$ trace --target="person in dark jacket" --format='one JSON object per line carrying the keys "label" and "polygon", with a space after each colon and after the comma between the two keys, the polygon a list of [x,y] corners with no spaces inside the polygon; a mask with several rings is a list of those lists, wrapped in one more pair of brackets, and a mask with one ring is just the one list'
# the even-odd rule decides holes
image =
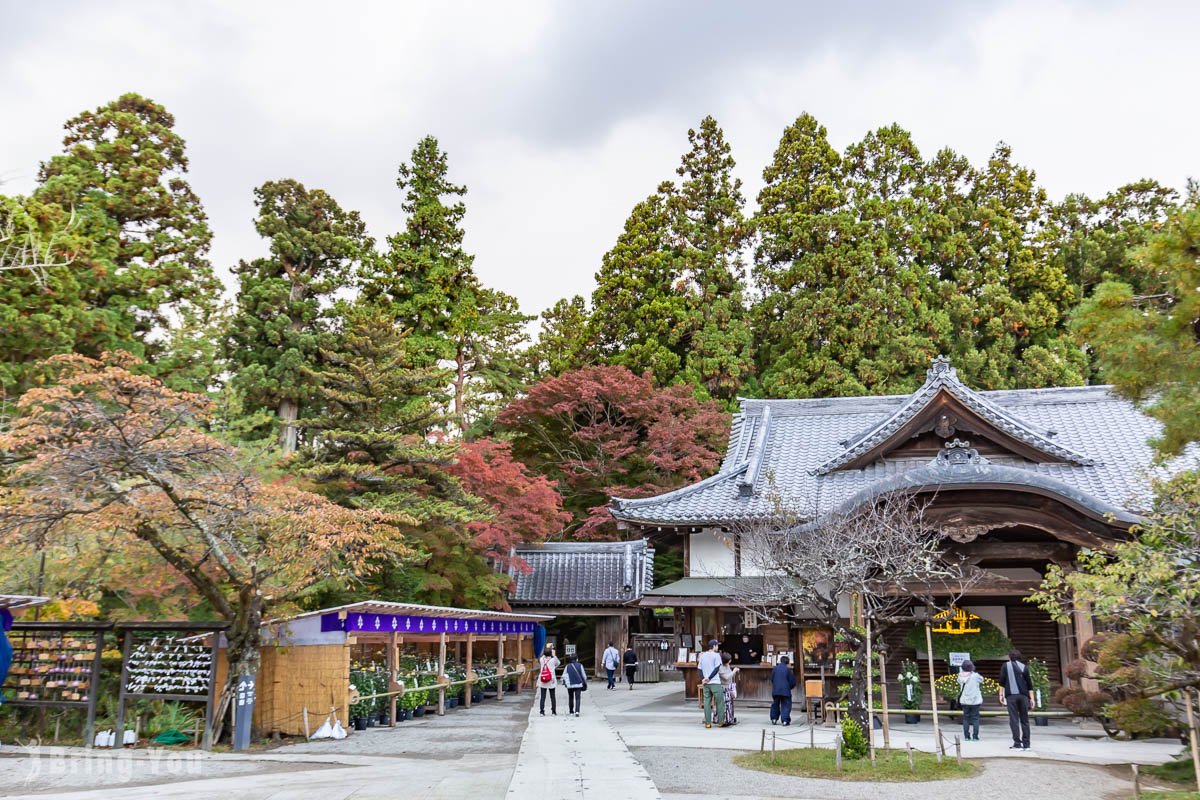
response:
{"label": "person in dark jacket", "polygon": [[1009,653],[1009,660],[1002,666],[1000,678],[999,702],[1007,707],[1013,744],[1009,749],[1030,750],[1030,729],[1028,715],[1034,696],[1034,690],[1031,677],[1019,651],[1014,650]]}
{"label": "person in dark jacket", "polygon": [[568,699],[568,715],[580,716],[582,693],[587,687],[586,673],[582,665],[578,661],[576,655],[567,655],[567,664],[563,671],[562,680],[567,689]]}
{"label": "person in dark jacket", "polygon": [[771,674],[772,694],[772,703],[770,711],[770,718],[773,726],[781,719],[784,726],[789,726],[791,721],[792,691],[797,685],[795,674],[789,665],[789,660],[787,656],[781,656],[778,663],[773,669]]}
{"label": "person in dark jacket", "polygon": [[633,679],[638,667],[638,658],[631,642],[623,656],[626,679],[629,685],[629,689],[633,690]]}

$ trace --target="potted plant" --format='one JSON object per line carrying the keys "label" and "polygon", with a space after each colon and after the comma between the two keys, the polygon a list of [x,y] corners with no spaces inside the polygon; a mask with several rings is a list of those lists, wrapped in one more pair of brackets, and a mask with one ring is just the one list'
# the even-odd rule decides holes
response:
{"label": "potted plant", "polygon": [[[361,700],[350,705],[349,714],[351,722],[355,730],[362,731],[374,723],[371,719],[374,712],[375,700]],[[374,693],[374,683],[369,673],[362,671],[355,671],[350,674],[350,684],[358,692],[359,696],[366,696]]]}
{"label": "potted plant", "polygon": [[898,679],[901,696],[902,706],[905,710],[904,718],[905,724],[917,724],[920,720],[920,715],[914,712],[920,708],[923,693],[918,666],[912,660],[907,660],[901,663]]}
{"label": "potted plant", "polygon": [[[1051,696],[1048,669],[1044,661],[1037,658],[1031,658],[1027,666],[1032,684],[1034,688],[1034,696],[1033,711],[1046,711]],[[1043,716],[1034,716],[1034,723],[1038,726],[1048,726],[1048,718]]]}

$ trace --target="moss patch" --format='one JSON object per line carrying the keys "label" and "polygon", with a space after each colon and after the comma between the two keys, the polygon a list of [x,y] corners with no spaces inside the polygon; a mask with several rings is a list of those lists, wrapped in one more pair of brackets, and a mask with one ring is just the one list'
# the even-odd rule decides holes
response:
{"label": "moss patch", "polygon": [[908,782],[968,778],[978,773],[978,766],[966,761],[960,766],[952,756],[938,763],[934,755],[914,752],[914,774],[910,773],[907,752],[894,750],[887,756],[882,749],[876,749],[876,765],[872,766],[870,759],[843,760],[842,771],[838,772],[835,767],[835,754],[831,749],[811,748],[782,750],[777,752],[773,763],[769,752],[756,752],[735,756],[733,762],[740,767],[783,775],[851,781],[886,782]]}

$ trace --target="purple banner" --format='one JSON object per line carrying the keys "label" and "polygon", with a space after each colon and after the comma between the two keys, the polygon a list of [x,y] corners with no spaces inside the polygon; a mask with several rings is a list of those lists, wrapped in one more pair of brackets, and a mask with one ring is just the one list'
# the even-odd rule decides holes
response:
{"label": "purple banner", "polygon": [[321,628],[323,632],[344,630],[350,632],[442,633],[474,633],[483,635],[496,634],[532,634],[537,623],[526,621],[448,618],[406,615],[374,614],[350,612],[343,621],[336,613],[324,614],[321,618]]}

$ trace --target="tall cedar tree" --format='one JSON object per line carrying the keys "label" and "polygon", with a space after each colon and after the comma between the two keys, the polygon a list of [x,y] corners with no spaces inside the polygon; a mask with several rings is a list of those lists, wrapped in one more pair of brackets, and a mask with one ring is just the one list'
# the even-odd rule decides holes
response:
{"label": "tall cedar tree", "polygon": [[733,178],[734,158],[716,119],[706,116],[698,129],[688,130],[689,149],[676,170],[681,182],[664,182],[654,195],[636,206],[614,248],[604,257],[593,296],[593,331],[605,360],[639,372],[650,369],[661,384],[678,380],[694,386],[701,395],[732,407],[739,390],[752,376],[751,337],[744,300],[745,270],[742,257],[750,230],[744,218],[740,179]]}
{"label": "tall cedar tree", "polygon": [[329,301],[335,292],[348,284],[354,263],[373,245],[357,212],[343,211],[332,197],[320,189],[308,190],[296,180],[269,181],[254,191],[259,211],[255,229],[270,242],[270,257],[240,263],[234,271],[239,281],[236,312],[227,337],[226,354],[234,370],[233,385],[244,394],[250,408],[274,408],[281,426],[280,441],[286,454],[296,450],[301,409],[317,390],[307,374],[318,362],[318,351],[328,337],[332,313]]}
{"label": "tall cedar tree", "polygon": [[501,413],[499,422],[513,437],[513,452],[519,461],[556,481],[574,521],[568,534],[579,539],[613,538],[617,532],[607,507],[609,496],[637,497],[655,495],[705,478],[716,469],[728,431],[729,418],[714,401],[697,401],[687,385],[657,388],[649,374],[638,376],[622,366],[606,366],[581,369],[541,381]]}
{"label": "tall cedar tree", "polygon": [[924,364],[936,353],[949,354],[966,380],[985,388],[1079,384],[1086,369],[1085,356],[1065,332],[1065,315],[1077,297],[1063,266],[1053,258],[1052,231],[1047,224],[1049,206],[1031,171],[1013,163],[1008,146],[1000,145],[981,172],[947,149],[925,162],[906,131],[892,124],[870,134],[840,155],[829,145],[824,128],[807,113],[786,130],[765,177],[754,222],[760,234],[755,273],[761,296],[754,313],[763,391],[770,396],[818,396],[911,391],[919,383]]}
{"label": "tall cedar tree", "polygon": [[[1200,187],[1191,183],[1186,203],[1171,214],[1159,232],[1134,254],[1135,270],[1128,280],[1113,277],[1098,286],[1093,295],[1075,310],[1071,323],[1080,337],[1095,349],[1104,375],[1126,396],[1163,424],[1163,434],[1152,443],[1162,456],[1178,456],[1190,442],[1200,441],[1200,242]],[[1138,286],[1151,286],[1149,293],[1138,293]]]}
{"label": "tall cedar tree", "polygon": [[412,352],[424,354],[424,367],[452,361],[452,420],[464,434],[494,413],[494,405],[512,397],[524,382],[524,367],[517,351],[526,338],[523,328],[530,318],[520,314],[515,298],[481,286],[473,269],[473,257],[462,249],[465,206],[461,199],[467,187],[450,183],[447,156],[433,136],[426,136],[415,146],[410,163],[400,165],[397,186],[406,193],[403,208],[408,215],[405,229],[388,238],[389,251],[366,264],[360,272],[361,293],[369,302],[389,304],[393,316],[411,330]]}
{"label": "tall cedar tree", "polygon": [[6,217],[16,209],[43,234],[67,231],[53,246],[55,262],[70,262],[39,277],[24,270],[0,274],[1,315],[16,324],[0,325],[0,383],[17,394],[34,380],[33,365],[51,353],[73,351],[95,356],[108,349],[124,349],[151,361],[138,367],[173,381],[175,371],[194,369],[192,358],[173,354],[171,348],[182,339],[161,336],[179,313],[206,320],[215,307],[221,288],[206,257],[212,237],[202,205],[185,178],[188,167],[185,142],[174,130],[175,120],[162,106],[135,94],[127,94],[110,103],[72,118],[65,124],[64,153],[42,164],[34,197],[5,199]]}

